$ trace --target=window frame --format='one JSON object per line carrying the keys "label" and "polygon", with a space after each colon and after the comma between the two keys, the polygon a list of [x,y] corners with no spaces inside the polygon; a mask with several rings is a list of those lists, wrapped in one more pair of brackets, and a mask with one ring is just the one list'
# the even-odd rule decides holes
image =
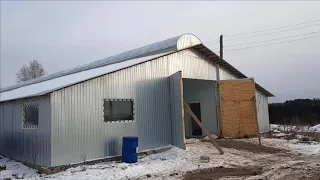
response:
{"label": "window frame", "polygon": [[[38,129],[39,127],[39,106],[38,102],[34,101],[30,102],[26,102],[22,103],[21,112],[22,128],[23,129]],[[37,109],[37,124],[35,125],[26,125],[26,119],[25,114],[26,116],[25,110],[26,112],[26,107],[31,107],[29,106],[34,107],[38,108]]]}
{"label": "window frame", "polygon": [[[104,98],[102,101],[103,110],[102,115],[103,119],[103,123],[116,123],[131,122],[135,122],[135,103],[134,99],[128,98]],[[132,121],[131,119],[129,120],[119,120],[105,121],[105,101],[112,101],[110,102],[117,101],[121,101],[132,102]]]}

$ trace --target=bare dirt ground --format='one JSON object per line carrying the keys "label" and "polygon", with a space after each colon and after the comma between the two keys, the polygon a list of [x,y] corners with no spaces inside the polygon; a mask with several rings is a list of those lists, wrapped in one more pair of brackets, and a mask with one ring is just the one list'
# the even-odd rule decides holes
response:
{"label": "bare dirt ground", "polygon": [[[279,148],[262,145],[256,143],[248,142],[245,140],[228,140],[222,139],[217,142],[224,150],[233,149],[239,150],[238,153],[232,152],[236,154],[254,160],[253,164],[248,163],[248,166],[220,167],[192,171],[187,173],[182,177],[187,180],[210,180],[214,179],[227,180],[235,179],[252,180],[262,180],[266,179],[275,180],[320,180],[320,154],[308,155],[304,155],[300,153],[293,153],[288,150]],[[201,142],[205,144],[210,142]]]}
{"label": "bare dirt ground", "polygon": [[246,167],[248,168],[240,167],[229,168],[221,167],[214,167],[216,168],[203,169],[192,172],[189,172],[184,175],[184,179],[187,180],[206,180],[217,179],[225,177],[232,177],[251,176],[258,175],[262,173],[262,169],[261,168],[253,167]]}
{"label": "bare dirt ground", "polygon": [[235,149],[240,150],[245,150],[254,153],[265,153],[269,154],[280,153],[287,153],[290,151],[286,150],[267,146],[255,144],[243,141],[220,139],[222,140],[218,140],[218,144],[222,147]]}

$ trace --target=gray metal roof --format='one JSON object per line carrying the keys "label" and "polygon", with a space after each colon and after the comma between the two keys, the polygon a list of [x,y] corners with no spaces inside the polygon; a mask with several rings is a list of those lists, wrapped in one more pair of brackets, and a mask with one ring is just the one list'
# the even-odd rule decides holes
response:
{"label": "gray metal roof", "polygon": [[108,65],[132,59],[161,53],[173,50],[179,50],[193,46],[201,43],[200,39],[195,36],[191,34],[185,34],[165,40],[135,49],[118,54],[104,59],[98,60],[88,64],[82,65],[66,70],[44,76],[24,82],[19,83],[15,85],[3,88],[0,89],[0,92],[4,92],[12,90],[29,85],[53,79],[72,74]]}
{"label": "gray metal roof", "polygon": [[106,74],[110,73],[141,63],[151,60],[155,58],[161,57],[176,51],[169,51],[165,53],[161,53],[153,55],[141,57],[129,60],[100,67],[67,75],[45,81],[24,86],[19,88],[4,92],[0,92],[0,102],[17,99],[31,97],[44,95],[52,92],[66,87],[78,83]]}

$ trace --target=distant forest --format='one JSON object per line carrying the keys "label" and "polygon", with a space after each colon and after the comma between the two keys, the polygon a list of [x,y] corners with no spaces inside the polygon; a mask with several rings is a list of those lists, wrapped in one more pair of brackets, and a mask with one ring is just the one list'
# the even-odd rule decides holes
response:
{"label": "distant forest", "polygon": [[270,123],[273,124],[279,124],[304,125],[308,125],[312,126],[318,124],[320,124],[320,99],[294,99],[296,100],[287,101],[283,103],[273,103],[269,104],[269,115]]}

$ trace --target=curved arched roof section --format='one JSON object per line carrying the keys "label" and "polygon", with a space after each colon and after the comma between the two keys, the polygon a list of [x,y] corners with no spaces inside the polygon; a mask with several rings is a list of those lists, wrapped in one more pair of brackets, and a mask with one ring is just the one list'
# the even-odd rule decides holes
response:
{"label": "curved arched roof section", "polygon": [[199,38],[192,34],[185,34],[180,36],[179,36],[168,39],[135,49],[118,54],[110,57],[95,61],[91,63],[83,65],[78,66],[70,69],[47,75],[34,79],[11,86],[0,89],[0,92],[4,92],[19,88],[25,86],[38,83],[57,78],[68,75],[101,67],[112,64],[117,63],[136,58],[153,55],[173,51],[177,51],[191,47],[202,43]]}
{"label": "curved arched roof section", "polygon": [[176,46],[178,51],[181,50],[192,47],[197,45],[202,44],[201,40],[196,36],[192,34],[185,34],[181,36],[180,36],[176,43]]}

